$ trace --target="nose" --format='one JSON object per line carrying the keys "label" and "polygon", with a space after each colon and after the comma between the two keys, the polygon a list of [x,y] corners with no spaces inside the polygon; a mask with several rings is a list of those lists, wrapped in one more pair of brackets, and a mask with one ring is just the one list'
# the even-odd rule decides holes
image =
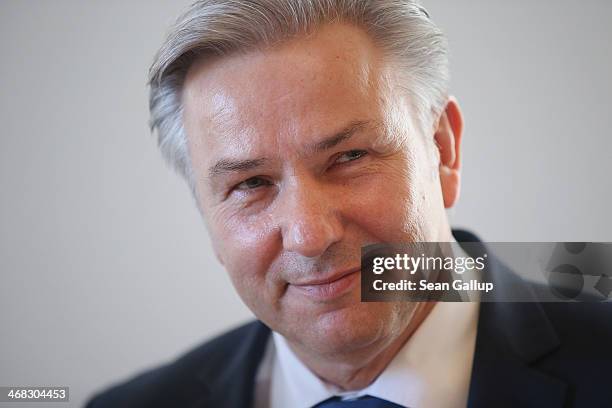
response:
{"label": "nose", "polygon": [[281,224],[282,239],[284,249],[288,251],[298,253],[306,257],[312,258],[320,256],[333,244],[341,240],[344,233],[344,227],[342,223],[339,197],[334,195],[333,186],[328,186],[313,180],[301,179],[286,187],[282,193],[281,204],[278,209],[278,214]]}

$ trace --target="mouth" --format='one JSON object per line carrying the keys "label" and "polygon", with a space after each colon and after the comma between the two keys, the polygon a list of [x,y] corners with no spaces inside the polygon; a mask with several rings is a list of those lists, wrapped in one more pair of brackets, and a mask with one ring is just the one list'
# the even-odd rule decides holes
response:
{"label": "mouth", "polygon": [[291,287],[307,297],[320,301],[327,301],[341,296],[351,291],[355,284],[359,282],[360,268],[358,267],[332,274],[326,277],[297,283],[290,284]]}

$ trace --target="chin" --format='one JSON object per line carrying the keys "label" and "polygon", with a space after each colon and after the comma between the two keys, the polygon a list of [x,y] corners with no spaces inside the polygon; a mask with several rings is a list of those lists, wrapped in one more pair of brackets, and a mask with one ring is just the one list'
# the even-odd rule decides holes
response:
{"label": "chin", "polygon": [[[371,347],[378,347],[382,344],[392,341],[396,335],[399,335],[408,324],[408,319],[403,319],[406,307],[400,307],[396,304],[377,302],[365,302],[351,305],[347,307],[327,312],[315,317],[312,325],[304,335],[303,338],[311,343],[305,345],[323,354],[347,354]],[[409,302],[404,305],[409,306]]]}

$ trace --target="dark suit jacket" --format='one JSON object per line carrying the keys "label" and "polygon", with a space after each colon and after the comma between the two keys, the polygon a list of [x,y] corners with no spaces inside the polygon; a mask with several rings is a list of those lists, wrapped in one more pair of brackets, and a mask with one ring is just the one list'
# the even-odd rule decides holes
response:
{"label": "dark suit jacket", "polygon": [[[468,406],[473,407],[612,407],[612,303],[539,303],[535,301],[520,303],[481,302]],[[156,407],[251,407],[254,390],[254,378],[271,330],[259,321],[254,321],[207,342],[172,363],[144,373],[96,396],[88,403],[87,408]],[[500,262],[490,257],[487,268],[497,288],[530,291],[530,287]],[[477,238],[467,231],[453,231],[458,242],[478,242]]]}

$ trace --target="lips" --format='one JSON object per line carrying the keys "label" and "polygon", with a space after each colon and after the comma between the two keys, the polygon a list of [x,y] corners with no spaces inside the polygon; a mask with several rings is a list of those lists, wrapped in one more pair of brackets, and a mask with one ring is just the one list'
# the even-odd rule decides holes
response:
{"label": "lips", "polygon": [[360,273],[360,268],[359,267],[346,270],[324,277],[291,284],[291,288],[306,296],[315,300],[330,300],[341,296],[350,291],[358,280]]}

